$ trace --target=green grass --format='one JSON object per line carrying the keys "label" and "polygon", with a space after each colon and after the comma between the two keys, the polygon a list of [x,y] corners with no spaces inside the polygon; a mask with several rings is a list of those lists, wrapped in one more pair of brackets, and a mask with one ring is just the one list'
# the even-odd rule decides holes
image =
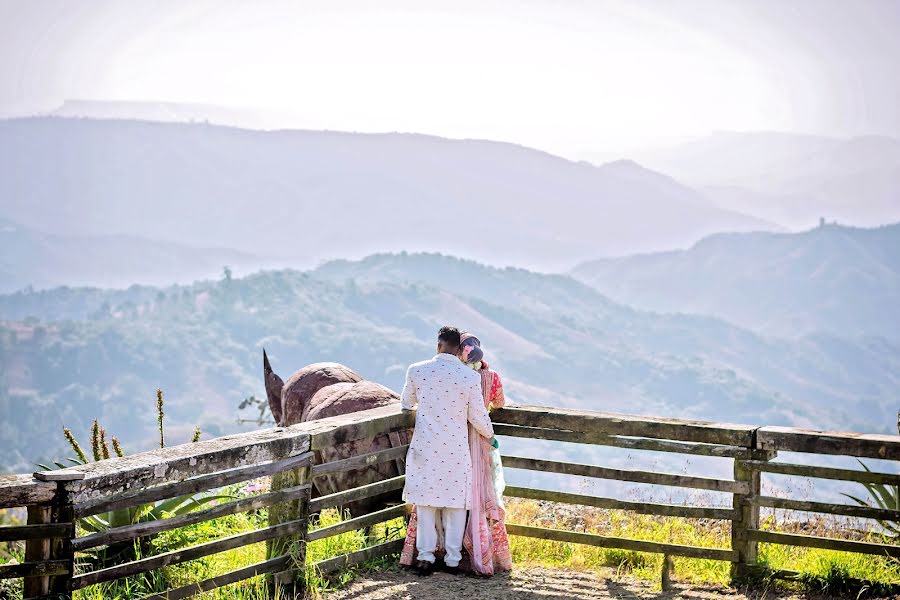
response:
{"label": "green grass", "polygon": [[[24,545],[20,542],[0,542],[0,565],[12,562],[21,562],[24,557]],[[4,580],[0,579],[0,598],[18,598],[22,597],[22,579],[8,579]],[[15,513],[23,511],[15,511],[8,509],[0,509],[0,526],[11,526],[24,524],[23,519]]]}
{"label": "green grass", "polygon": [[[723,521],[679,519],[512,499],[508,501],[508,521],[629,538],[726,549],[730,544],[730,524]],[[799,581],[776,584],[804,591],[823,591],[843,597],[853,594],[851,580],[900,584],[900,562],[889,558],[834,551],[765,544],[760,544],[759,562],[771,569],[801,572]],[[509,538],[516,566],[539,566],[583,570],[610,568],[637,578],[658,582],[662,564],[662,555],[516,537]],[[265,543],[259,543],[131,578],[92,587],[74,594],[80,600],[129,599],[202,580],[265,560]],[[162,534],[153,540],[152,553],[160,553],[267,526],[267,514],[265,510],[229,516]],[[307,548],[308,565],[406,535],[402,518],[375,526],[368,538],[360,530],[313,542]],[[696,584],[729,584],[729,563],[675,557],[674,580]],[[313,570],[308,573],[307,582],[314,597],[349,583],[362,572],[396,567],[397,557],[386,557],[326,578]],[[271,592],[262,576],[197,596],[205,600],[281,600]],[[762,527],[778,531],[803,532],[826,537],[848,537],[838,522],[826,519],[778,524],[768,518]],[[0,544],[0,564],[22,559],[22,544]],[[311,529],[333,525],[347,517],[329,509],[311,523]],[[0,585],[0,597],[21,590],[20,579]],[[854,539],[885,542],[878,534],[855,531],[848,534]],[[0,523],[11,524],[10,515],[0,512]],[[877,592],[884,589],[873,583],[870,591]],[[776,585],[768,581],[758,581],[763,585]],[[240,488],[228,491],[240,494]]]}
{"label": "green grass", "polygon": [[[150,573],[90,587],[75,594],[77,600],[115,600],[133,598],[204,580],[266,559],[266,543],[258,543],[169,567]],[[194,545],[268,526],[268,516],[265,510],[233,515],[164,533],[153,540],[153,554]],[[405,525],[402,518],[374,526],[368,540],[362,531],[354,531],[310,543],[307,548],[307,563],[309,564],[365,548],[375,544],[405,536]],[[271,600],[280,599],[280,590],[273,593],[264,576],[260,576],[196,596],[204,600]],[[353,579],[359,571],[385,566],[395,559],[383,559],[354,569],[348,569],[333,577],[325,577],[313,570],[307,574],[307,583],[313,596],[318,596]],[[347,517],[334,510],[325,510],[309,524],[311,530],[339,523]],[[238,494],[241,490],[231,489],[229,493]]]}
{"label": "green grass", "polygon": [[[405,521],[401,518],[373,526],[369,539],[359,530],[311,542],[307,548],[307,564],[311,564],[387,541],[402,538],[406,535]],[[354,579],[359,572],[377,570],[397,563],[397,557],[385,557],[364,564],[360,566],[344,570],[335,576],[325,577],[311,569],[307,576],[307,583],[315,596],[346,584]],[[321,513],[318,520],[310,524],[313,529],[333,525],[342,521],[348,515],[342,515],[334,510],[326,510]]]}
{"label": "green grass", "polygon": [[[599,509],[565,507],[527,500],[510,500],[508,504],[508,522],[524,523],[559,529],[567,529],[635,539],[716,548],[730,548],[730,522],[673,518]],[[801,575],[799,581],[776,584],[800,590],[845,594],[855,587],[853,580],[868,582],[869,591],[880,594],[888,587],[883,584],[900,584],[900,561],[891,558],[828,550],[767,544],[759,544],[759,563],[771,570],[798,571]],[[662,555],[614,549],[609,549],[520,537],[510,537],[514,564],[552,566],[583,570],[607,567],[650,581],[659,581],[662,565]],[[728,584],[730,580],[730,564],[719,561],[674,557],[674,580],[697,584]],[[823,537],[846,538],[848,534],[845,525],[835,519],[815,519],[803,522],[796,521],[778,524],[770,518],[763,521],[763,528],[777,531],[802,532]],[[852,539],[890,544],[890,539],[872,532],[851,531]]]}
{"label": "green grass", "polygon": [[[531,524],[543,527],[581,531],[611,536],[688,545],[722,548],[728,548],[730,544],[730,532],[726,522],[668,518],[599,509],[568,508],[558,511],[559,505],[525,500],[512,500],[507,502],[508,522]],[[510,538],[514,565],[552,566],[583,570],[605,567],[628,573],[641,579],[658,580],[661,572],[662,555],[625,550],[596,547],[515,536]],[[697,583],[729,583],[729,564],[719,561],[674,557],[674,570],[678,580]]]}

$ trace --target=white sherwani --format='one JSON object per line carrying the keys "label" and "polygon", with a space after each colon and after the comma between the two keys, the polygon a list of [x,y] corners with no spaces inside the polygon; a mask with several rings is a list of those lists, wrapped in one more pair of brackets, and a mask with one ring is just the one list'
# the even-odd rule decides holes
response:
{"label": "white sherwani", "polygon": [[471,423],[477,432],[486,437],[493,437],[493,428],[484,403],[479,375],[460,361],[457,357],[449,354],[439,354],[432,359],[409,366],[401,400],[403,409],[417,409],[415,429],[406,460],[406,482],[402,498],[409,503],[423,506],[468,509],[471,503],[472,471],[467,423]]}

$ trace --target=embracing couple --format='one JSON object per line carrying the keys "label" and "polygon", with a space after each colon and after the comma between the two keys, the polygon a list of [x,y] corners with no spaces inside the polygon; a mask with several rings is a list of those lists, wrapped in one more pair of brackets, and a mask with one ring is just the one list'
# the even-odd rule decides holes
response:
{"label": "embracing couple", "polygon": [[480,340],[453,327],[442,327],[438,335],[437,354],[433,359],[410,365],[401,397],[403,410],[417,410],[414,434],[406,459],[406,482],[402,498],[413,506],[400,564],[415,568],[420,575],[430,575],[441,557],[445,571],[456,574],[462,567],[478,575],[491,575],[497,570],[511,570],[511,558],[505,525],[505,511],[502,501],[504,483],[498,447],[488,413],[491,408],[501,408],[504,402],[503,388],[498,374],[489,368],[483,357]]}

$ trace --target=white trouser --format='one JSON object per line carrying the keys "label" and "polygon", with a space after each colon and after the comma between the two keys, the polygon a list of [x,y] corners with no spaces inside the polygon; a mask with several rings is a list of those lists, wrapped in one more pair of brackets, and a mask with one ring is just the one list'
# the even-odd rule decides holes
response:
{"label": "white trouser", "polygon": [[[438,544],[439,537],[443,537],[445,553],[445,564],[450,567],[458,566],[461,559],[461,553],[466,522],[467,512],[465,508],[447,508],[423,506],[416,506],[417,518],[416,547],[418,551],[418,560],[434,563],[435,559],[434,552]],[[439,536],[438,528],[441,528],[443,535]]]}

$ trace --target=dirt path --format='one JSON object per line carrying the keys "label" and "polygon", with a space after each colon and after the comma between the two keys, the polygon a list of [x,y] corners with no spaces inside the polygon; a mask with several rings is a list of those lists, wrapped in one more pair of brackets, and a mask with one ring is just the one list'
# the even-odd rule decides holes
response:
{"label": "dirt path", "polygon": [[691,587],[674,584],[672,590],[664,593],[654,589],[650,583],[616,576],[613,571],[580,572],[540,568],[527,568],[485,579],[436,573],[428,578],[420,578],[407,571],[396,570],[365,574],[343,589],[325,595],[325,600],[501,600],[643,599],[664,600],[681,599],[706,600],[719,598],[733,600],[786,600],[812,597],[761,591],[746,595],[725,587]]}

